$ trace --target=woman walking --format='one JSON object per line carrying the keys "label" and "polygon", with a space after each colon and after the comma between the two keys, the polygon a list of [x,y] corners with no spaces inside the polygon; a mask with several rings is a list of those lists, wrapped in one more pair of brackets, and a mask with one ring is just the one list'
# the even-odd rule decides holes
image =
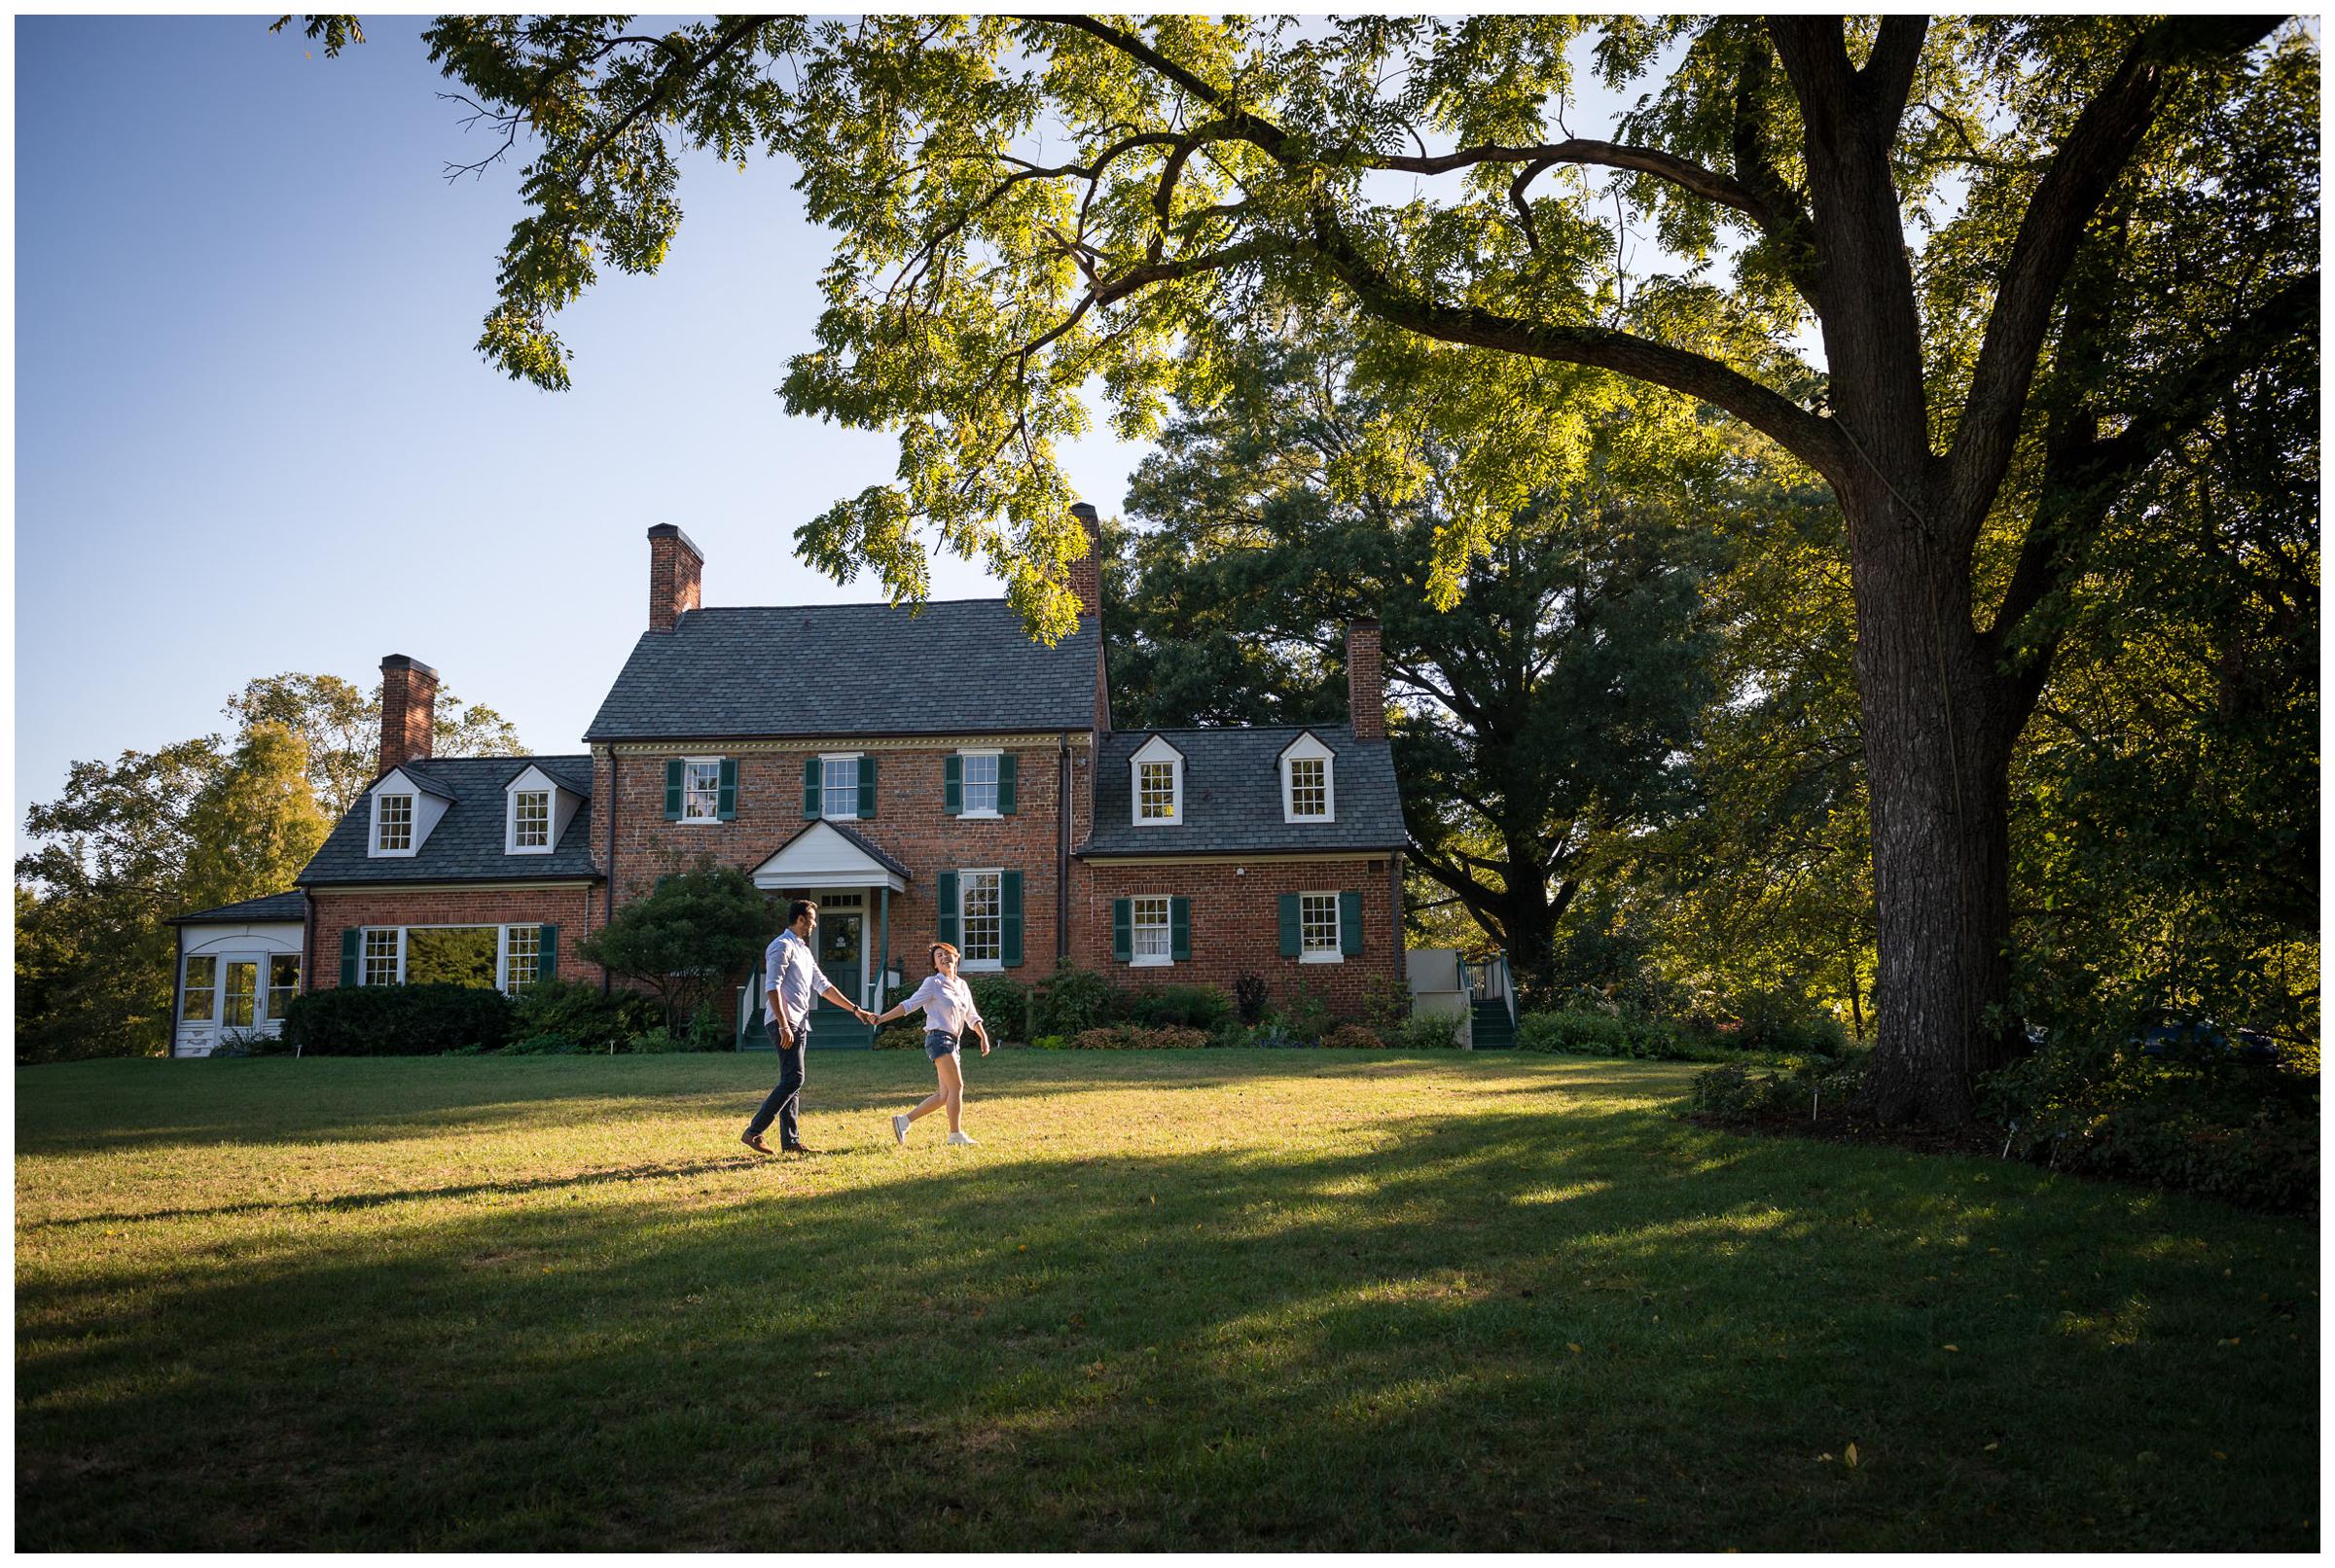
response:
{"label": "woman walking", "polygon": [[877,1017],[877,1026],[921,1007],[926,1015],[925,1049],[937,1071],[938,1088],[908,1113],[891,1117],[895,1142],[905,1146],[909,1126],[917,1119],[945,1107],[951,1127],[949,1145],[972,1145],[975,1141],[961,1130],[963,1088],[959,1051],[961,1034],[969,1026],[979,1039],[982,1054],[988,1054],[991,1046],[967,983],[957,976],[958,951],[952,944],[934,943],[928,952],[936,970],[915,992]]}

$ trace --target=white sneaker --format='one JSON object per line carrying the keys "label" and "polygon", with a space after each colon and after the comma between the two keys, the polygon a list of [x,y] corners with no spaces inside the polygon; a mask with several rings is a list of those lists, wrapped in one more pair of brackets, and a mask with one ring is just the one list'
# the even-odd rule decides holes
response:
{"label": "white sneaker", "polygon": [[896,1144],[905,1146],[911,1120],[907,1115],[895,1115],[890,1120]]}
{"label": "white sneaker", "polygon": [[976,1141],[962,1131],[951,1133],[947,1141],[950,1146],[973,1146]]}

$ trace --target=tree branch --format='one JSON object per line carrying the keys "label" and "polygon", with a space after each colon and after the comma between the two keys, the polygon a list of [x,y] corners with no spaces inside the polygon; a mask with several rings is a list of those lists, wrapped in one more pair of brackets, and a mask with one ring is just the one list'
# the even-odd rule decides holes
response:
{"label": "tree branch", "polygon": [[1875,132],[1885,144],[1894,141],[1909,98],[1926,33],[1927,18],[1894,13],[1883,17],[1872,52],[1856,79],[1861,107]]}

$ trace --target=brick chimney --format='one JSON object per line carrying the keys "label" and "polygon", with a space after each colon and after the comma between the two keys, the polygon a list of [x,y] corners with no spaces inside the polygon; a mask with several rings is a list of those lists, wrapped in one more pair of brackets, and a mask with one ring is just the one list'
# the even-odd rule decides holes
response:
{"label": "brick chimney", "polygon": [[1070,514],[1081,523],[1088,541],[1087,554],[1071,566],[1070,587],[1080,601],[1080,615],[1100,617],[1101,609],[1101,580],[1103,553],[1100,526],[1096,509],[1091,504],[1080,502],[1071,504]]}
{"label": "brick chimney", "polygon": [[672,523],[651,526],[646,532],[651,544],[650,630],[670,632],[683,613],[700,607],[702,554],[685,533]]}
{"label": "brick chimney", "polygon": [[437,671],[403,655],[391,655],[382,659],[381,715],[378,771],[384,772],[410,762],[427,761],[432,755],[435,695],[440,681]]}
{"label": "brick chimney", "polygon": [[1351,727],[1357,739],[1370,740],[1385,739],[1385,704],[1380,623],[1376,618],[1359,618],[1349,622],[1347,632],[1347,669]]}

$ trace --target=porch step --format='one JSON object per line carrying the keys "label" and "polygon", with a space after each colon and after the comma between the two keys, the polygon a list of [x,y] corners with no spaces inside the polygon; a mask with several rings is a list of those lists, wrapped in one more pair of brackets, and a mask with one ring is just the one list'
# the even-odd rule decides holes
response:
{"label": "porch step", "polygon": [[1472,1004],[1471,1016],[1473,1044],[1476,1051],[1502,1051],[1514,1049],[1515,1037],[1505,1003],[1498,1001],[1479,1001]]}
{"label": "porch step", "polygon": [[[875,1030],[839,1011],[821,1007],[810,1017],[811,1050],[866,1050],[872,1047]],[[737,1049],[742,1051],[775,1051],[762,1021],[762,1014],[757,1010],[748,1025],[739,1035]]]}

